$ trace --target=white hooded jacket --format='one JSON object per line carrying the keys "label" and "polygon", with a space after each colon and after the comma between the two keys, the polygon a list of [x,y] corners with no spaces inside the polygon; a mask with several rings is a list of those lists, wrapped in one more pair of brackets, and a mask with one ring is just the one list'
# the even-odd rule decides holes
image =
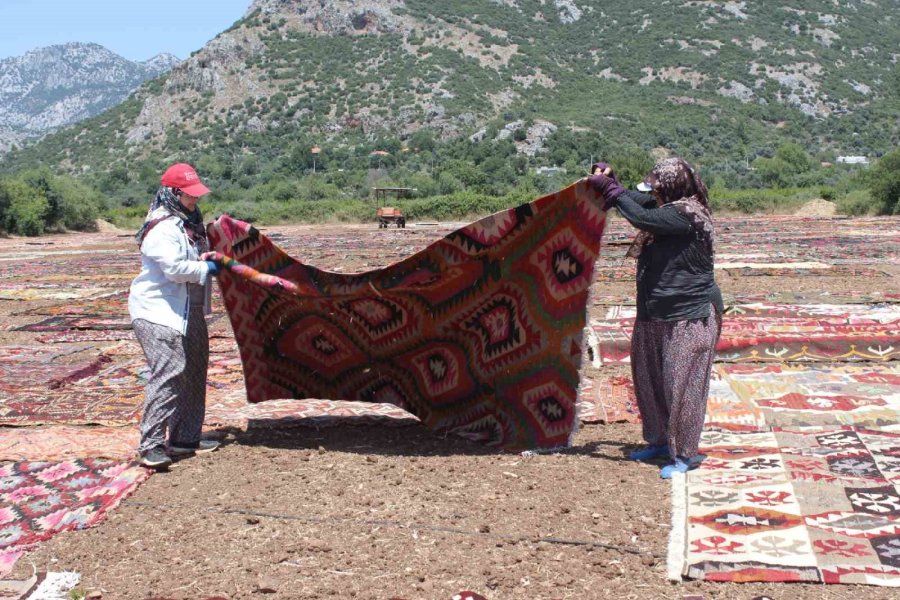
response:
{"label": "white hooded jacket", "polygon": [[199,284],[205,287],[204,315],[211,313],[211,286],[206,285],[210,269],[205,261],[200,261],[197,251],[190,242],[181,219],[173,216],[157,223],[146,235],[141,246],[142,269],[131,285],[128,304],[131,320],[142,319],[174,329],[185,335],[190,307],[188,284]]}

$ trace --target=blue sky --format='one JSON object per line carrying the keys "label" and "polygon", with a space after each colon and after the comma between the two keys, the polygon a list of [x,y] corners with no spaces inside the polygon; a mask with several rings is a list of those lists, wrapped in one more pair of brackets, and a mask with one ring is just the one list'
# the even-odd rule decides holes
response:
{"label": "blue sky", "polygon": [[35,48],[68,42],[92,42],[100,44],[128,59],[138,61],[146,60],[161,52],[168,52],[184,59],[244,15],[252,0],[0,0],[0,59],[20,55]]}

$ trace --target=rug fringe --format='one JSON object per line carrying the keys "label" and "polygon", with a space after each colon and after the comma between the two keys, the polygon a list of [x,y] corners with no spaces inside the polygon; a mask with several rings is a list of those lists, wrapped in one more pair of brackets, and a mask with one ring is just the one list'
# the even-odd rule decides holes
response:
{"label": "rug fringe", "polygon": [[672,478],[671,492],[672,496],[672,526],[669,539],[667,562],[667,579],[674,582],[681,582],[683,578],[686,556],[687,510],[687,475],[682,473],[675,473]]}
{"label": "rug fringe", "polygon": [[[571,448],[574,444],[576,435],[579,431],[581,427],[581,421],[577,413],[577,408],[578,404],[576,400],[576,413],[574,419],[574,423],[572,428],[569,434],[566,446]],[[581,392],[580,385],[578,387],[578,398],[580,399]]]}
{"label": "rug fringe", "polygon": [[592,365],[595,369],[600,369],[602,365],[600,354],[600,342],[590,323],[584,328],[585,336],[585,342],[586,346],[585,350],[590,349],[590,357]]}
{"label": "rug fringe", "polygon": [[564,453],[572,449],[571,437],[568,445],[563,445],[546,448],[537,448],[520,451],[519,455],[526,458],[542,455],[548,455]]}
{"label": "rug fringe", "polygon": [[48,573],[47,576],[37,589],[29,596],[29,600],[66,600],[72,596],[68,593],[80,582],[80,575],[75,572],[56,572]]}

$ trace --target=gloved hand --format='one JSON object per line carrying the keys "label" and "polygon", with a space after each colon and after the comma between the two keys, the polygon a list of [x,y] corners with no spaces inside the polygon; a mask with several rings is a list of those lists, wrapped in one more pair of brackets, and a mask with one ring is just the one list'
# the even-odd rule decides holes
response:
{"label": "gloved hand", "polygon": [[611,178],[617,183],[619,182],[615,173],[612,167],[607,163],[603,162],[593,163],[590,175],[601,174]]}
{"label": "gloved hand", "polygon": [[606,211],[614,207],[617,199],[625,190],[615,179],[604,175],[593,175],[587,178],[596,191],[597,191],[603,196],[604,200],[603,210]]}
{"label": "gloved hand", "polygon": [[208,270],[209,275],[213,276],[217,276],[220,271],[220,267],[218,263],[211,260],[207,260],[206,263]]}

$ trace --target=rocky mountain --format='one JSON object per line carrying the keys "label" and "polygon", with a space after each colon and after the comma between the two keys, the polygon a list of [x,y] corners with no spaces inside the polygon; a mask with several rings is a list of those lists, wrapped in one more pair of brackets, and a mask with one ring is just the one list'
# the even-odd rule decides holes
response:
{"label": "rocky mountain", "polygon": [[0,60],[0,152],[26,139],[35,137],[98,114],[118,104],[143,82],[156,77],[178,64],[179,60],[171,54],[160,54],[144,62],[130,61],[97,44],[69,43],[32,50],[22,56]]}
{"label": "rocky mountain", "polygon": [[[632,0],[628,3],[599,0],[254,0],[243,18],[165,76],[145,84],[121,106],[7,157],[3,169],[12,170],[40,160],[77,172],[93,169],[132,169],[143,161],[187,153],[216,156],[226,174],[250,154],[263,164],[307,152],[312,142],[334,148],[402,147],[423,130],[439,140],[468,139],[473,143],[512,137],[523,156],[541,156],[546,137],[592,132],[612,145],[669,150],[720,168],[768,155],[782,141],[796,141],[824,160],[838,153],[877,156],[900,145],[900,4],[895,0]],[[68,105],[51,97],[43,100],[42,122],[60,124],[51,107]],[[30,96],[23,92],[17,106],[28,106]]]}

